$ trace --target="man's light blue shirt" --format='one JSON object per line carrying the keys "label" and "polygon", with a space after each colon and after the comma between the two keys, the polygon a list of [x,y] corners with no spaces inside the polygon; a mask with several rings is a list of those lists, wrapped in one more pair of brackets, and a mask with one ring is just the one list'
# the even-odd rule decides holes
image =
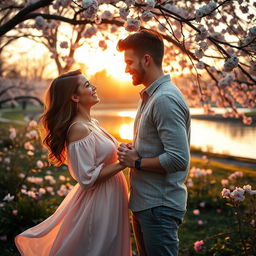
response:
{"label": "man's light blue shirt", "polygon": [[167,174],[131,169],[130,175],[131,187],[130,201],[129,203],[131,210],[135,212],[159,206],[166,206],[181,211],[186,210],[187,190],[184,183],[188,173],[190,154],[189,150],[190,140],[190,115],[189,108],[183,96],[180,91],[170,80],[170,75],[164,75],[155,81],[147,88],[141,91],[142,100],[135,119],[134,130],[134,145],[136,150],[142,158],[159,157],[160,163],[165,170]]}

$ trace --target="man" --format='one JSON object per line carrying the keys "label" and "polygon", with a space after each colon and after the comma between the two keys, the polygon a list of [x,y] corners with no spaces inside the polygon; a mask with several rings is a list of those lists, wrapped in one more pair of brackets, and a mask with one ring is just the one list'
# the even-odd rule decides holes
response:
{"label": "man", "polygon": [[189,165],[190,117],[189,109],[180,91],[170,80],[170,75],[163,75],[162,64],[164,52],[164,46],[162,38],[158,33],[148,30],[142,30],[130,35],[123,40],[119,40],[117,47],[119,51],[124,51],[126,66],[126,71],[132,75],[133,85],[143,84],[145,88],[140,92],[141,100],[134,126],[134,137],[133,146],[124,144],[120,145],[118,154],[120,163],[131,168],[130,175],[131,189],[129,206],[133,213],[133,227],[138,251],[141,256],[178,256],[178,238],[177,234],[178,226],[182,221],[186,210],[187,192],[184,182],[188,172]]}

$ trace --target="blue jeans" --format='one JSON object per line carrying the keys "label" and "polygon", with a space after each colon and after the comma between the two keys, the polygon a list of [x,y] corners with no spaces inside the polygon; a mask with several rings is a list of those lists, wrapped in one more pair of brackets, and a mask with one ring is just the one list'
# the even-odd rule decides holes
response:
{"label": "blue jeans", "polygon": [[185,212],[176,210],[168,207],[160,206],[137,212],[133,212],[133,230],[135,235],[136,245],[140,256],[178,256],[178,250],[179,242],[177,233],[179,224],[181,224],[182,220],[184,216]]}

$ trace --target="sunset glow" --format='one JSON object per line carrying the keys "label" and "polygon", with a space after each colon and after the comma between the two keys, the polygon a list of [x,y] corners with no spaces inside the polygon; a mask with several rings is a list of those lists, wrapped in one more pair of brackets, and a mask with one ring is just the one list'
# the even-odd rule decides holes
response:
{"label": "sunset glow", "polygon": [[133,139],[133,122],[129,123],[131,124],[122,124],[120,128],[120,136],[122,139],[131,140]]}
{"label": "sunset glow", "polygon": [[[129,74],[125,73],[125,69],[124,54],[116,50],[116,46],[114,42],[110,42],[110,44],[106,50],[102,50],[100,47],[94,48],[88,48],[88,46],[83,46],[76,50],[75,59],[79,62],[85,64],[88,69],[86,71],[88,75],[92,75],[100,71],[105,69],[109,75],[118,80],[125,82],[131,81],[131,77]],[[98,43],[98,39],[95,42],[96,46]]]}
{"label": "sunset glow", "polygon": [[136,113],[136,111],[120,111],[119,113],[118,111],[118,116],[123,117],[129,117],[135,119]]}

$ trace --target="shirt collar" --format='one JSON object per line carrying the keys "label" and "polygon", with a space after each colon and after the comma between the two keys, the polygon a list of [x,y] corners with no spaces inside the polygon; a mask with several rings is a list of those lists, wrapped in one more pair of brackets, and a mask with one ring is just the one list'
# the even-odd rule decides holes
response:
{"label": "shirt collar", "polygon": [[140,93],[141,98],[143,98],[143,94],[146,93],[148,97],[152,96],[152,95],[161,84],[165,82],[170,81],[170,75],[168,74],[169,75],[164,75],[159,78],[152,83],[149,87],[143,89]]}

